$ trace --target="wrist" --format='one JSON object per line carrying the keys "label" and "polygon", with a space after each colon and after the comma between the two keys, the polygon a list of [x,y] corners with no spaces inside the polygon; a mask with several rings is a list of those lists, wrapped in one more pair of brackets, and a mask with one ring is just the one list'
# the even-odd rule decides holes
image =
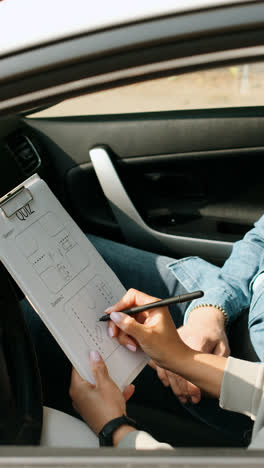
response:
{"label": "wrist", "polygon": [[180,356],[176,363],[172,361],[171,367],[168,369],[177,374],[196,385],[203,391],[214,397],[218,398],[220,394],[222,381],[227,360],[227,358],[201,352],[189,348],[187,352],[185,352],[183,356]]}
{"label": "wrist", "polygon": [[189,312],[188,318],[186,324],[190,325],[192,323],[198,320],[212,320],[220,325],[224,328],[227,326],[228,322],[228,316],[226,312],[221,306],[210,304],[200,304],[198,305],[193,307]]}
{"label": "wrist", "polygon": [[108,421],[101,430],[98,435],[99,441],[100,446],[117,446],[124,436],[130,432],[139,428],[139,427],[136,421],[124,414],[123,415]]}
{"label": "wrist", "polygon": [[190,369],[194,362],[194,356],[196,352],[182,341],[180,347],[178,342],[171,351],[166,360],[166,361],[162,367],[173,372],[182,376],[184,376],[186,369]]}
{"label": "wrist", "polygon": [[[170,365],[169,365],[168,369],[174,373],[179,375],[189,381],[195,384],[192,377],[196,374],[197,358],[202,353],[194,350],[186,345],[186,348],[183,354],[181,354],[175,350],[174,358],[171,359]],[[176,360],[175,357],[178,356]]]}
{"label": "wrist", "polygon": [[127,425],[122,425],[114,431],[113,436],[113,446],[116,447],[120,442],[127,434],[136,430],[134,427]]}

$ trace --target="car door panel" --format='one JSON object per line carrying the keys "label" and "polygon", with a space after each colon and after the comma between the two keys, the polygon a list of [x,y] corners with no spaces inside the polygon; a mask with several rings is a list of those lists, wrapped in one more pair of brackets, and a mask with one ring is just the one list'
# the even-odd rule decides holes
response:
{"label": "car door panel", "polygon": [[[263,108],[246,108],[196,111],[187,111],[61,118],[53,119],[31,119],[26,122],[41,140],[54,171],[53,176],[60,187],[63,199],[84,230],[91,230],[113,238],[121,239],[116,218],[110,210],[97,180],[90,160],[89,151],[97,145],[107,149],[119,178],[136,210],[147,226],[166,235],[200,239],[202,245],[206,239],[215,242],[216,249],[199,249],[197,245],[184,242],[175,248],[168,241],[160,250],[172,255],[198,254],[220,262],[227,256],[234,241],[242,237],[263,212],[264,201],[260,168],[264,145],[263,124]],[[141,235],[128,240],[139,247],[146,247]],[[159,250],[159,244],[153,246]]]}
{"label": "car door panel", "polygon": [[89,161],[86,150],[98,144],[107,144],[115,153],[119,159],[156,155],[176,155],[210,151],[229,150],[263,147],[264,138],[262,132],[264,112],[264,107],[254,108],[218,109],[140,113],[95,116],[67,117],[38,119],[28,119],[26,124],[41,131],[58,145],[68,154],[75,163],[79,164]]}

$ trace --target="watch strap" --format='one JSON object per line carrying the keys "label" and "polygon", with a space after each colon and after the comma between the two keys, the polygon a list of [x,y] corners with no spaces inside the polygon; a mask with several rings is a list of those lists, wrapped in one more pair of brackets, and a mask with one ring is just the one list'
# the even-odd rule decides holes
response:
{"label": "watch strap", "polygon": [[139,428],[137,423],[131,418],[125,415],[120,416],[122,417],[115,418],[110,421],[103,427],[99,433],[99,440],[100,446],[113,446],[113,435],[114,431],[123,425],[128,425],[136,428],[137,429]]}

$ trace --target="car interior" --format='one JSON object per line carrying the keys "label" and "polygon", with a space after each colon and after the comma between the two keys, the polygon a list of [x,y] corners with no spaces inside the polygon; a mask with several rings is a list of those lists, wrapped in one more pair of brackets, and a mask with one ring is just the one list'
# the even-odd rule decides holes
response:
{"label": "car interior", "polygon": [[[224,69],[223,80],[229,75],[232,85],[240,88],[241,100],[238,105],[216,103],[215,108],[210,101],[201,107],[206,97],[192,109],[192,99],[199,90],[188,87],[190,102],[183,110],[176,94],[172,107],[164,110],[157,105],[157,110],[128,110],[124,113],[118,102],[118,88],[98,93],[98,100],[89,104],[90,95],[63,102],[54,101],[54,106],[41,108],[0,118],[0,151],[1,157],[0,198],[36,172],[43,178],[66,209],[85,233],[91,233],[116,241],[176,258],[192,255],[198,255],[218,265],[222,265],[231,250],[233,242],[242,238],[263,212],[263,204],[261,160],[264,144],[263,127],[264,107],[243,105],[243,100],[250,91],[259,91],[263,85],[263,69],[261,64],[229,66]],[[5,392],[14,409],[12,422],[9,413],[5,412],[6,401],[1,399],[0,437],[3,444],[31,445],[37,442],[41,427],[41,384],[36,360],[18,308],[23,295],[6,271],[2,271],[5,296],[1,298],[1,304],[9,304],[9,321],[1,316],[1,361],[6,371],[0,376],[1,393]],[[182,436],[181,446],[233,447],[232,441],[216,439],[211,431],[192,420],[177,420],[168,413],[164,414],[153,408],[144,408],[145,422],[161,427],[161,421],[167,422],[155,434],[161,438],[180,428]],[[242,320],[234,324],[231,333],[235,336],[232,354],[254,361],[256,357],[248,336],[242,333],[246,313]],[[15,366],[7,336],[15,332],[10,323],[18,323],[16,331],[20,336],[16,342],[25,344],[20,363]],[[177,78],[188,79],[188,73],[179,77],[165,77],[165,91],[170,84],[177,85]],[[208,76],[208,71],[200,70],[192,78],[201,83]],[[21,374],[22,362],[31,363],[27,373]],[[116,104],[114,113],[111,104],[111,92],[115,93]],[[127,85],[128,94],[143,83]],[[134,407],[133,414],[141,416],[142,408]],[[84,111],[79,114],[82,100],[87,98]],[[212,71],[221,77],[222,69],[216,68]],[[149,87],[157,82],[153,80],[142,84]],[[98,165],[97,154],[106,164]],[[100,101],[105,106],[100,113]],[[28,358],[23,357],[23,353],[28,353]],[[17,418],[16,408],[21,414]],[[122,88],[124,101],[126,97]]]}
{"label": "car interior", "polygon": [[[27,45],[27,34],[40,20],[25,14],[22,22],[22,42],[9,47],[7,30],[0,52],[0,210],[2,198],[29,177],[36,173],[42,178],[84,233],[92,234],[130,246],[178,259],[188,256],[198,256],[220,267],[230,255],[233,243],[241,239],[263,213],[264,204],[262,164],[264,145],[263,121],[264,117],[264,98],[263,1],[227,1],[216,4],[201,1],[201,8],[194,3],[185,10],[172,9],[168,15],[161,8],[152,15],[133,21],[128,17],[126,23],[106,21],[106,26],[91,30],[93,18],[87,17],[87,29],[80,34],[77,29],[58,30],[59,36],[50,34],[50,23],[45,24],[44,41]],[[155,438],[171,442],[170,435],[178,433],[177,451],[143,451],[131,450],[72,448],[70,439],[67,446],[58,447],[53,443],[39,446],[43,428],[43,412],[46,396],[33,339],[26,327],[21,308],[24,295],[4,266],[0,262],[0,466],[99,466],[192,466],[263,465],[263,451],[248,451],[193,418],[179,415],[177,421],[170,411],[133,403],[129,408],[130,416],[152,429]],[[258,361],[247,331],[248,315],[247,310],[230,328],[231,356],[252,361]],[[57,422],[55,432],[63,431],[63,421]],[[9,38],[15,39],[15,21]],[[76,437],[73,426],[72,440]]]}

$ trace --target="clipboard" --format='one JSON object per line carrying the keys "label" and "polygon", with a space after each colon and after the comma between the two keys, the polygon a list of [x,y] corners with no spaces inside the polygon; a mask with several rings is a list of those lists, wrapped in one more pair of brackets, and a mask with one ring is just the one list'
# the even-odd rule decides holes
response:
{"label": "clipboard", "polygon": [[119,345],[116,339],[108,336],[106,324],[98,321],[105,309],[119,300],[126,291],[119,280],[58,200],[43,179],[35,174],[9,193],[0,199],[0,259],[12,276],[34,309],[55,338],[73,365],[84,378],[93,383],[88,357],[91,350],[98,350],[104,359],[111,377],[121,389],[132,382],[148,361],[147,356],[140,350],[134,353]]}

